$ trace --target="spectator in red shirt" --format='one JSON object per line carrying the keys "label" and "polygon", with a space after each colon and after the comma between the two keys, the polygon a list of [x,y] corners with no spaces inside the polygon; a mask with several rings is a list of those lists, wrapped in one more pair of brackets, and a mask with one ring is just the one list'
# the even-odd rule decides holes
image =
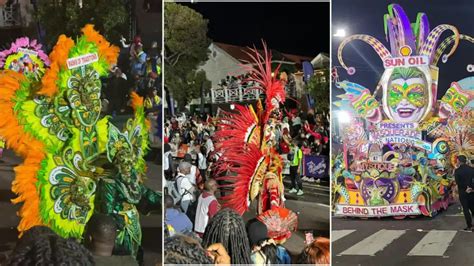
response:
{"label": "spectator in red shirt", "polygon": [[195,232],[201,237],[202,237],[209,221],[220,209],[220,206],[215,196],[218,189],[218,185],[215,179],[207,179],[204,185],[204,189],[203,193],[199,196],[194,228]]}

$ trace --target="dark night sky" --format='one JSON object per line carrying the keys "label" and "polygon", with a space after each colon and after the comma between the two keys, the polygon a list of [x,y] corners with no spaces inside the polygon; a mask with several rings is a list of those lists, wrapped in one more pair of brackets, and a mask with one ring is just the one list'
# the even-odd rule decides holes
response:
{"label": "dark night sky", "polygon": [[[333,32],[340,27],[346,28],[347,35],[360,34],[366,34],[374,36],[389,49],[389,45],[385,40],[383,17],[388,11],[387,7],[393,1],[371,0],[332,0],[332,6],[333,14],[332,18]],[[439,24],[449,24],[457,27],[460,33],[474,36],[474,0],[458,0],[454,1],[440,0],[425,1],[421,0],[400,0],[394,3],[400,4],[407,14],[412,22],[416,21],[417,12],[423,12],[427,14],[431,30]],[[343,57],[347,65],[353,65],[356,69],[356,75],[348,76],[345,70],[341,68],[338,72],[341,80],[347,79],[360,84],[372,90],[374,89],[383,71],[382,62],[370,46],[360,41],[355,41],[346,46],[343,53]],[[466,71],[466,65],[474,63],[474,45],[461,40],[457,50],[447,63],[438,62],[439,71],[438,98],[442,96],[452,82],[474,75]],[[332,46],[333,65],[340,66],[337,56],[337,48],[342,40],[334,36]],[[442,35],[441,41],[453,33],[449,31]],[[374,66],[374,70],[364,61],[363,57]],[[333,96],[342,92],[333,88]],[[356,53],[356,48],[363,56]]]}
{"label": "dark night sky", "polygon": [[254,44],[259,48],[263,38],[268,46],[281,52],[314,57],[321,52],[329,53],[329,3],[253,3],[249,2],[233,3],[200,3],[186,5],[201,13],[209,22],[209,37],[214,41],[243,46],[250,46]]}

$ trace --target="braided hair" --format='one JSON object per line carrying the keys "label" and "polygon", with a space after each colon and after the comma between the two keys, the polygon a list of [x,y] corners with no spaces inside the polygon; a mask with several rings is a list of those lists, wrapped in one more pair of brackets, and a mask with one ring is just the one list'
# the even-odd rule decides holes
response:
{"label": "braided hair", "polygon": [[226,249],[231,259],[231,264],[252,264],[251,257],[251,251],[244,222],[241,216],[233,210],[229,209],[222,209],[210,220],[206,228],[203,238],[203,246],[206,247],[216,243],[221,243]]}
{"label": "braided hair", "polygon": [[173,236],[166,239],[164,245],[164,264],[214,264],[210,257],[207,256],[206,252],[196,239],[189,236],[181,235],[178,234]]}
{"label": "braided hair", "polygon": [[73,239],[64,239],[59,236],[49,229],[49,230],[44,227],[33,227],[32,229],[28,230],[18,242],[10,257],[8,264],[13,266],[20,265],[95,265],[92,254],[88,250]]}

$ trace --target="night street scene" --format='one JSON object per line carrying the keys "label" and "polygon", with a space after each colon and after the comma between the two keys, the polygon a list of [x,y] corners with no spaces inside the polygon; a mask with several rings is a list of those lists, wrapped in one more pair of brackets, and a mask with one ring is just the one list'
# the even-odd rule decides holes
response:
{"label": "night street scene", "polygon": [[3,219],[0,225],[0,265],[155,265],[162,262],[162,209],[161,124],[161,96],[162,2],[152,0],[80,1],[56,1],[2,0],[0,5],[0,210]]}
{"label": "night street scene", "polygon": [[473,174],[474,134],[474,111],[473,42],[474,26],[471,21],[474,8],[472,1],[457,1],[453,3],[445,1],[400,1],[393,3],[382,1],[364,1],[362,6],[354,3],[363,1],[336,0],[332,2],[332,121],[331,125],[332,141],[332,205],[332,265],[474,265],[472,251],[474,247],[472,220],[474,212]]}
{"label": "night street scene", "polygon": [[164,129],[164,192],[165,218],[164,263],[175,264],[195,263],[270,264],[329,264],[329,258],[329,77],[329,3],[171,3],[165,2],[164,62],[165,70],[163,108],[165,114]]}

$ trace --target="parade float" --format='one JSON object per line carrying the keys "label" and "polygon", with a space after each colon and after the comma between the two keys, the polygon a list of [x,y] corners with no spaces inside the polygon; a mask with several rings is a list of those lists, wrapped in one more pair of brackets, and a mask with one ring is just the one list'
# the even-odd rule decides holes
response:
{"label": "parade float", "polygon": [[120,130],[109,121],[109,117],[101,115],[101,77],[105,77],[116,62],[119,49],[111,44],[89,24],[82,29],[82,34],[76,41],[62,34],[48,57],[42,50],[39,44],[26,38],[18,39],[9,50],[0,52],[1,71],[0,77],[0,134],[6,141],[6,145],[25,160],[14,169],[15,175],[11,189],[17,196],[12,203],[21,204],[18,214],[21,219],[17,228],[20,234],[35,226],[47,226],[64,238],[81,238],[88,220],[95,211],[113,216],[119,229],[115,248],[136,257],[141,241],[138,202],[149,202],[148,209],[160,209],[161,195],[143,186],[146,168],[144,157],[148,149],[148,133],[149,123],[145,118],[143,99],[135,94],[131,94],[134,116],[125,123],[124,129]]}
{"label": "parade float", "polygon": [[273,131],[278,123],[281,123],[281,113],[280,104],[284,103],[286,96],[284,88],[284,81],[278,79],[278,68],[272,69],[271,54],[264,43],[263,54],[255,48],[246,53],[252,60],[249,64],[242,66],[249,76],[244,82],[255,84],[253,88],[261,90],[265,96],[263,101],[258,99],[255,109],[252,105],[247,106],[236,104],[234,111],[227,112],[223,111],[217,121],[217,130],[214,136],[216,151],[220,156],[219,160],[214,164],[216,179],[220,182],[222,191],[229,191],[222,198],[223,206],[231,208],[242,215],[249,210],[252,202],[256,202],[256,215],[259,220],[266,224],[269,231],[269,237],[280,243],[285,241],[291,236],[291,232],[296,230],[297,224],[297,217],[295,213],[284,207],[283,164],[283,160],[276,150],[277,142]]}
{"label": "parade float", "polygon": [[[363,86],[346,80],[335,83],[336,87],[343,89],[345,93],[337,96],[342,100],[335,102],[339,116],[340,146],[337,150],[333,144],[332,174],[333,210],[336,216],[361,217],[379,217],[390,216],[398,218],[421,215],[431,216],[448,207],[453,198],[454,180],[453,173],[458,155],[465,155],[472,160],[474,153],[474,114],[472,102],[474,95],[474,77],[468,77],[452,83],[446,94],[438,99],[438,80],[444,76],[437,66],[440,59],[445,62],[454,54],[461,41],[474,42],[474,38],[459,33],[455,27],[445,24],[437,26],[430,31],[426,14],[419,13],[415,23],[411,23],[403,9],[397,4],[388,5],[389,13],[384,16],[385,31],[390,47],[389,51],[382,42],[371,36],[360,34],[348,37],[340,44],[337,55],[341,65],[350,76],[356,74],[356,69],[346,65],[343,59],[343,51],[346,45],[356,39],[371,45],[382,61],[385,69],[374,92]],[[441,42],[441,34],[449,31],[453,34]]]}

